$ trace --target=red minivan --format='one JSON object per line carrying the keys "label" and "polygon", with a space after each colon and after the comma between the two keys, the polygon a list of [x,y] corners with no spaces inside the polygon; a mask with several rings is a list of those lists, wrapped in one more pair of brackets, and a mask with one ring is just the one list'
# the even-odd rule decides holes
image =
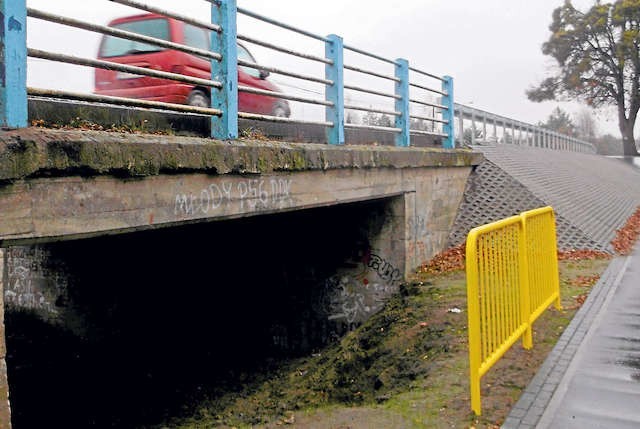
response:
{"label": "red minivan", "polygon": [[[157,101],[206,107],[210,106],[210,88],[196,86],[175,81],[96,68],[95,75],[95,94]],[[208,59],[151,44],[105,35],[101,41],[98,55],[98,59],[202,78],[210,79],[210,63]],[[119,29],[198,48],[208,50],[210,45],[208,31],[190,24],[171,18],[156,14],[143,14],[114,19],[109,26]],[[268,96],[239,92],[238,97],[238,111],[283,117],[290,117],[290,107],[286,100]],[[267,79],[268,72],[238,65],[238,84],[260,89],[279,92],[279,88]],[[238,42],[238,58],[254,63],[256,62],[247,49]]]}

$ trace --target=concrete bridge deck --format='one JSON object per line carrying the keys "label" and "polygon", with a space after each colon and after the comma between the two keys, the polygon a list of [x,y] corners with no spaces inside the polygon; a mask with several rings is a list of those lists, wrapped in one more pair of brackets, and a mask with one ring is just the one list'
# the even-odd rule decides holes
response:
{"label": "concrete bridge deck", "polygon": [[[120,231],[168,226],[178,223],[277,212],[380,198],[415,192],[410,176],[418,171],[417,181],[438,182],[438,187],[450,195],[461,194],[469,169],[480,162],[482,155],[477,152],[419,148],[398,148],[386,146],[336,146],[251,140],[225,142],[189,137],[31,128],[0,133],[0,204],[4,219],[0,226],[0,245]],[[449,212],[455,213],[459,200],[453,198]],[[431,173],[440,170],[439,180]],[[439,205],[445,200],[435,199]]]}

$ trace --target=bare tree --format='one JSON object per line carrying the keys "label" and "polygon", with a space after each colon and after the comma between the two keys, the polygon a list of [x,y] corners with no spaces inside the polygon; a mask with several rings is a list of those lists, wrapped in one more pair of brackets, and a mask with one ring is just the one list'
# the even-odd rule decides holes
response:
{"label": "bare tree", "polygon": [[579,137],[585,140],[592,141],[595,139],[597,132],[597,127],[596,122],[593,115],[591,111],[585,108],[583,108],[575,115],[574,122],[577,133]]}

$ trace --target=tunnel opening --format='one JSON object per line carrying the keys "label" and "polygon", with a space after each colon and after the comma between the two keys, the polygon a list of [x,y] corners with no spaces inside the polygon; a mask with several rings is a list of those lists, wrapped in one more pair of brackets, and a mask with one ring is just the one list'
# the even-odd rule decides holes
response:
{"label": "tunnel opening", "polygon": [[246,380],[273,369],[288,359],[310,353],[340,338],[350,327],[348,323],[330,318],[323,284],[340,269],[370,258],[371,239],[380,235],[388,218],[393,198],[345,205],[80,240],[46,244],[45,268],[65,278],[65,289],[55,300],[57,316],[49,321],[35,311],[8,306],[5,316],[8,372],[13,426],[17,429],[39,427],[91,427],[132,428],[151,427],[176,416],[192,413],[199,402],[234,390]]}

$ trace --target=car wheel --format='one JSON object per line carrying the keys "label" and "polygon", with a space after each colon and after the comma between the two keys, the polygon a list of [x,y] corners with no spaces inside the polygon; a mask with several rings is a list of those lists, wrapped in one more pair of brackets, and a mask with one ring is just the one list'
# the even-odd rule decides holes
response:
{"label": "car wheel", "polygon": [[287,110],[282,105],[278,105],[273,109],[272,116],[285,118],[288,117],[287,112]]}
{"label": "car wheel", "polygon": [[187,104],[195,107],[199,107],[210,108],[210,102],[209,98],[207,94],[200,90],[193,90],[189,95],[187,99]]}

